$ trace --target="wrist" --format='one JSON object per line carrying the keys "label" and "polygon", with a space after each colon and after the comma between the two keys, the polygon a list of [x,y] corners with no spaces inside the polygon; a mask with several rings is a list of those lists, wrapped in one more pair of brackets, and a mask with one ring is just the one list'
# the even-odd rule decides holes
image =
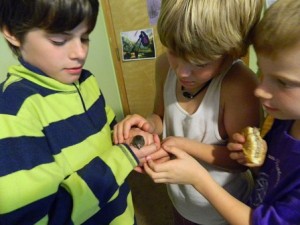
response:
{"label": "wrist", "polygon": [[197,190],[204,196],[206,197],[211,190],[211,186],[212,188],[215,184],[213,183],[215,183],[213,179],[208,173],[204,174],[202,173],[198,173],[198,174],[195,178],[192,184],[193,187]]}

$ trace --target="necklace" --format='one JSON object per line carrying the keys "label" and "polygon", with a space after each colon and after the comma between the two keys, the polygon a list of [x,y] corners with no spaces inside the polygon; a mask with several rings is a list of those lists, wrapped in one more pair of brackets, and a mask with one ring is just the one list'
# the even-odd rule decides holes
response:
{"label": "necklace", "polygon": [[199,94],[210,84],[211,80],[207,81],[204,85],[204,86],[201,87],[195,94],[191,94],[190,92],[185,91],[183,86],[181,86],[181,89],[183,97],[185,97],[187,99],[192,99],[194,98]]}

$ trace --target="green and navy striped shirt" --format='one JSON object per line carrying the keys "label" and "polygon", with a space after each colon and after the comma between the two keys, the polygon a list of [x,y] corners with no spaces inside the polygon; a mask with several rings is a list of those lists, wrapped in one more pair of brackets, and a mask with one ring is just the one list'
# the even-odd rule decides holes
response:
{"label": "green and navy striped shirt", "polygon": [[12,66],[9,70],[7,78],[0,86],[0,225],[43,224],[93,224],[102,225],[109,224],[120,225],[135,224],[133,204],[129,187],[126,181],[128,175],[139,162],[127,145],[112,145],[111,130],[115,122],[115,116],[111,108],[107,106],[95,78],[90,72],[83,70],[80,80],[74,84],[63,84],[47,76],[37,69],[27,64],[21,60],[22,65]]}

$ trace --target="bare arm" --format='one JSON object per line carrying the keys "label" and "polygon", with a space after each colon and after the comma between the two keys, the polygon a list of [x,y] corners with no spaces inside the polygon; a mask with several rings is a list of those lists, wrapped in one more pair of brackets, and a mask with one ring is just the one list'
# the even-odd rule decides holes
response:
{"label": "bare arm", "polygon": [[258,82],[255,74],[246,66],[242,63],[236,63],[236,65],[231,71],[224,79],[221,92],[221,110],[219,120],[222,120],[223,123],[218,123],[225,125],[220,127],[220,133],[226,133],[230,141],[232,141],[232,135],[235,133],[240,131],[247,126],[252,126],[259,127],[260,121],[260,111],[261,107],[260,104],[259,99],[254,96],[254,91],[257,86]]}
{"label": "bare arm", "polygon": [[[209,176],[197,180],[197,182],[193,185],[196,190],[200,192],[217,210],[231,225],[251,225],[251,217],[252,209],[248,206],[235,198],[219,185]],[[200,182],[204,183],[204,185],[201,185]]]}
{"label": "bare arm", "polygon": [[148,162],[144,166],[145,170],[155,183],[169,183],[190,184],[194,186],[196,190],[200,192],[218,211],[231,225],[250,225],[252,209],[232,196],[216,183],[205,169],[192,157],[183,151],[174,147],[165,149],[170,153],[174,155],[175,159],[169,161],[161,164],[154,163],[149,157],[147,158]]}
{"label": "bare arm", "polygon": [[153,123],[153,127],[155,127],[154,132],[161,136],[162,132],[162,128],[163,129],[162,125],[164,113],[164,101],[163,92],[165,80],[167,76],[169,68],[169,63],[167,58],[166,53],[164,53],[158,57],[156,61],[155,68],[155,75],[156,89],[154,106],[154,110],[153,114],[146,118],[150,122],[148,123]]}
{"label": "bare arm", "polygon": [[129,138],[129,132],[132,127],[137,127],[143,130],[151,133],[155,133],[161,136],[162,130],[162,124],[164,111],[163,92],[164,82],[167,75],[169,69],[169,65],[168,60],[165,53],[157,58],[155,66],[155,76],[156,88],[154,108],[153,114],[152,114],[145,118],[137,114],[128,115],[121,121],[114,126],[114,134],[113,138],[115,143],[122,143]]}
{"label": "bare arm", "polygon": [[164,139],[162,145],[164,149],[167,146],[174,146],[184,151],[190,155],[205,162],[216,166],[226,170],[235,171],[242,171],[247,168],[236,161],[230,158],[230,152],[226,146],[215,145],[205,144],[197,141],[182,137],[169,137]]}

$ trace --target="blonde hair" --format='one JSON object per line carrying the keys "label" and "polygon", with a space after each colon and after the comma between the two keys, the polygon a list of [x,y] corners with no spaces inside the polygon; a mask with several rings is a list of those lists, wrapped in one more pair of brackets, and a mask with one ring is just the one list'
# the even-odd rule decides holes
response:
{"label": "blonde hair", "polygon": [[250,43],[249,35],[256,24],[258,23],[265,0],[162,0],[161,10],[157,26],[160,39],[163,45],[171,49],[180,57],[190,62],[208,61],[213,61],[218,59],[223,56],[229,56],[235,59],[245,55]]}
{"label": "blonde hair", "polygon": [[265,13],[261,21],[256,28],[253,43],[255,49],[257,53],[262,53],[274,57],[281,53],[283,50],[294,47],[296,44],[300,43],[300,0],[278,0],[268,8]]}

